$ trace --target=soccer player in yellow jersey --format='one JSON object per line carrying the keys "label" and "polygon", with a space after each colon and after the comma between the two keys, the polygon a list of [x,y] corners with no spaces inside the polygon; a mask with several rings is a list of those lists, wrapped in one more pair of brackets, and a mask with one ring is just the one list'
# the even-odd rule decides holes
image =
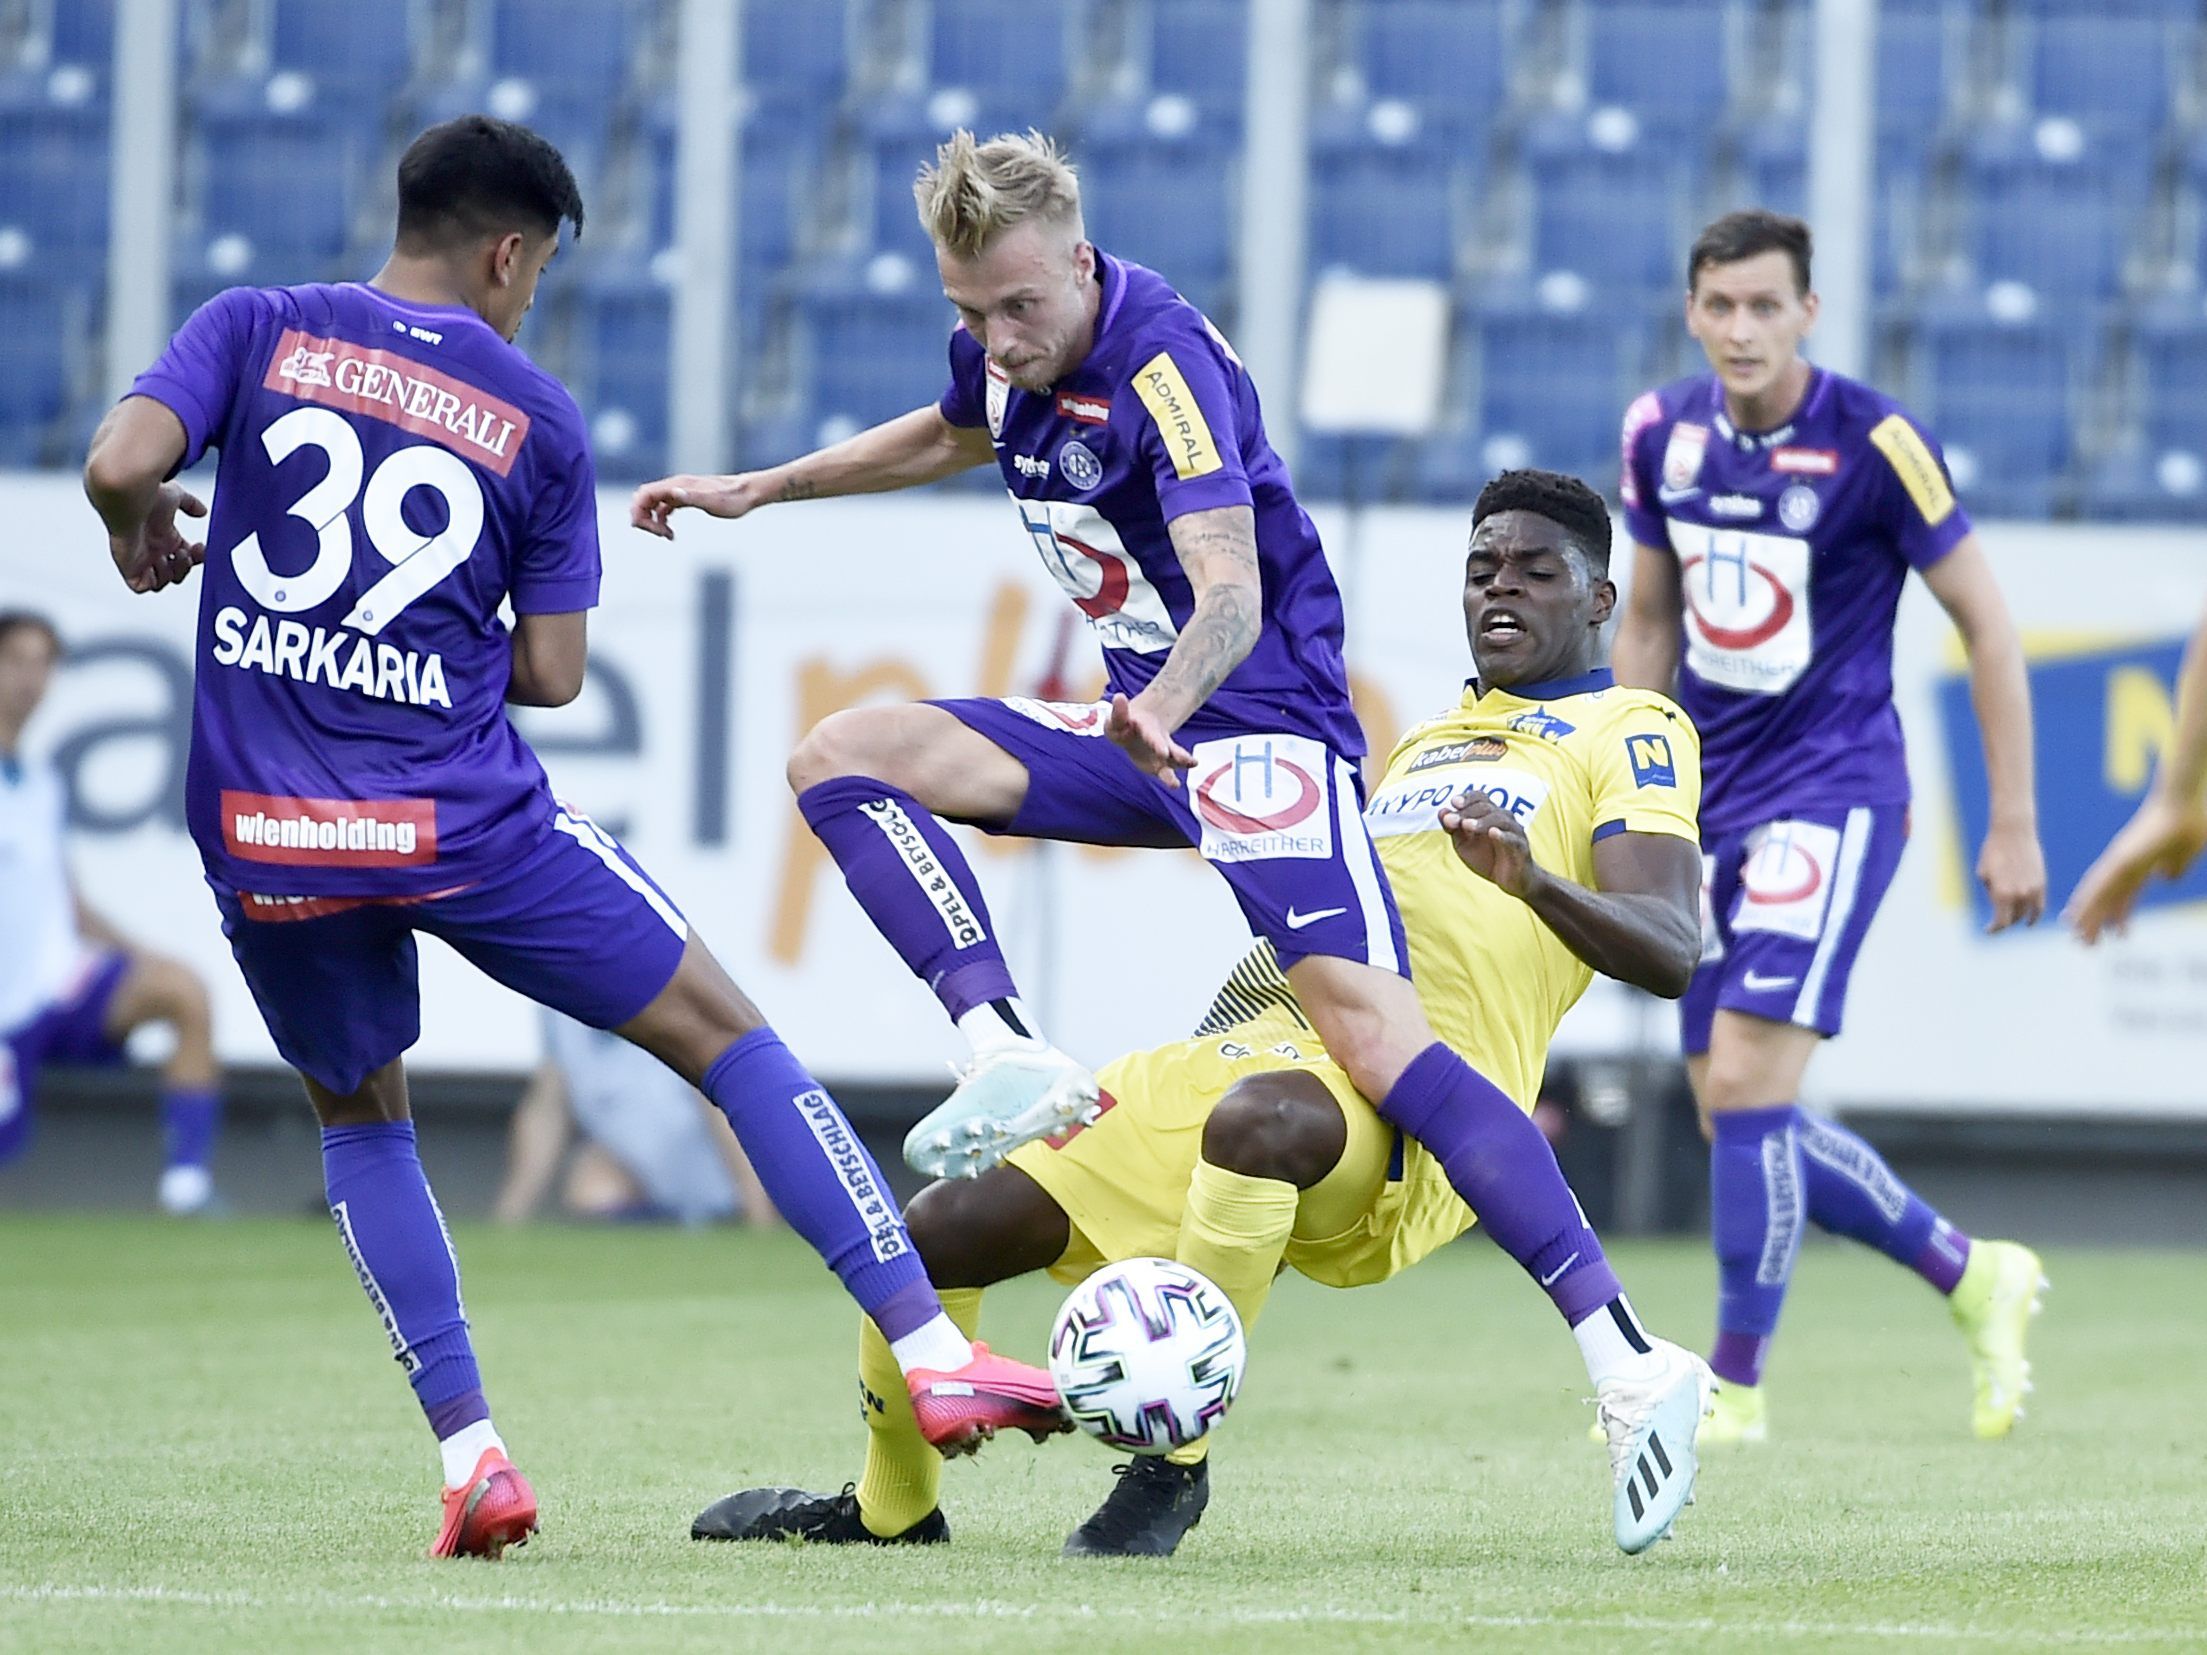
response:
{"label": "soccer player in yellow jersey", "polygon": [[[1532,1106],[1554,1029],[1598,970],[1675,999],[1699,956],[1698,737],[1665,696],[1616,686],[1604,664],[1601,630],[1616,601],[1607,573],[1610,521],[1600,497],[1577,479],[1526,470],[1497,477],[1477,500],[1462,599],[1477,674],[1453,708],[1410,729],[1395,749],[1365,815],[1403,912],[1415,983],[1437,1033],[1521,1106]],[[1194,1039],[1123,1057],[1100,1072],[1101,1099],[1087,1120],[1018,1150],[978,1179],[937,1182],[912,1203],[906,1221],[952,1315],[971,1328],[984,1286],[1040,1268],[1074,1284],[1111,1259],[1172,1255],[1212,1278],[1253,1326],[1282,1262],[1329,1286],[1384,1281],[1476,1222],[1429,1151],[1390,1128],[1328,1055],[1265,941],[1242,960]],[[699,1516],[699,1538],[929,1543],[949,1536],[937,1502],[940,1458],[920,1438],[885,1344],[869,1323],[862,1332],[861,1379],[870,1440],[863,1480],[840,1496],[769,1487],[731,1495]],[[1066,1542],[1069,1555],[1163,1555],[1172,1552],[1209,1500],[1204,1441],[1167,1458],[1134,1458],[1101,1508]],[[1598,1386],[1618,1477],[1619,1543],[1634,1551],[1657,1538],[1691,1489],[1698,1414],[1633,1431],[1630,1394]],[[1618,1310],[1619,1332],[1653,1364],[1676,1355]]]}

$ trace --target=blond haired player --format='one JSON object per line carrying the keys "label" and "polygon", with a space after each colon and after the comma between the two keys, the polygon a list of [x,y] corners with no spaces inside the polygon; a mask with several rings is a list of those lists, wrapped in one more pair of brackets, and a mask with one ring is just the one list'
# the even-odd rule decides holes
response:
{"label": "blond haired player", "polygon": [[[1435,1027],[1525,1110],[1535,1097],[1553,1030],[1598,970],[1675,998],[1698,955],[1697,737],[1665,697],[1616,687],[1602,664],[1601,627],[1612,609],[1606,508],[1583,482],[1546,473],[1516,471],[1491,482],[1476,505],[1462,601],[1478,674],[1454,708],[1412,729],[1397,746],[1365,816],[1402,904],[1416,979]],[[1432,1154],[1391,1127],[1327,1052],[1269,944],[1260,942],[1233,975],[1195,1039],[1122,1058],[1100,1072],[1102,1096],[1092,1120],[1023,1147],[978,1180],[936,1183],[909,1210],[915,1243],[969,1326],[985,1285],[1039,1268],[1070,1284],[1118,1257],[1173,1255],[1217,1281],[1253,1325],[1282,1263],[1339,1288],[1382,1281],[1461,1233],[1475,1220]],[[947,1539],[935,1470],[894,1384],[886,1346],[866,1328],[860,1364],[870,1438],[864,1479],[842,1496],[763,1488],[729,1496],[698,1518],[700,1537],[912,1542]],[[1065,1549],[1075,1555],[1163,1555],[1173,1550],[1208,1502],[1205,1442],[1170,1459],[1136,1459]],[[1659,1481],[1691,1490],[1696,1419],[1628,1446],[1626,1505],[1651,1500]]]}

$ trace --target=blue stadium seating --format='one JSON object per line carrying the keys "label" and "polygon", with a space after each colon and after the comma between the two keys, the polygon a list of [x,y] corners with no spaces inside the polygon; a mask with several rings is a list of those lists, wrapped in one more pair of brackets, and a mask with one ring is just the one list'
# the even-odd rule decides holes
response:
{"label": "blue stadium seating", "polygon": [[668,288],[641,272],[609,271],[580,283],[569,329],[567,359],[573,386],[593,420],[593,446],[602,476],[633,479],[663,470],[667,432],[668,368],[673,303]]}
{"label": "blue stadium seating", "polygon": [[2039,113],[2068,115],[2097,128],[2150,133],[2163,123],[2171,102],[2171,67],[2192,49],[2197,32],[2153,15],[2104,14],[2043,16],[2032,25],[2028,80],[2029,101]]}
{"label": "blue stadium seating", "polygon": [[2193,318],[2184,321],[2141,326],[2134,349],[2134,374],[2140,393],[2143,432],[2154,448],[2181,449],[2207,458],[2207,319]]}
{"label": "blue stadium seating", "polygon": [[1937,432],[1950,454],[1976,469],[1966,491],[1982,511],[2043,515],[2049,508],[2071,459],[2075,440],[2069,411],[2076,349],[2070,328],[2046,320],[2011,325],[1987,320],[1955,318],[1926,321],[1917,346],[1918,389],[1913,404]]}
{"label": "blue stadium seating", "polygon": [[1731,21],[1727,7],[1706,0],[1598,0],[1581,8],[1585,38],[1585,76],[1588,99],[1595,106],[1616,105],[1632,111],[1646,127],[1677,133],[1705,131],[1723,117],[1731,97]]}
{"label": "blue stadium seating", "polygon": [[365,5],[358,0],[271,0],[269,63],[273,71],[299,71],[315,77],[317,98],[323,102],[347,105],[369,122],[379,121],[384,102],[407,82],[412,70],[421,19],[419,7],[412,3]]}
{"label": "blue stadium seating", "polygon": [[993,114],[992,129],[1013,130],[1049,125],[1068,84],[1071,39],[1086,21],[1086,7],[1078,4],[1039,5],[1029,0],[939,0],[932,8],[926,67],[932,87],[958,87],[970,93]]}
{"label": "blue stadium seating", "polygon": [[1640,329],[1603,311],[1561,316],[1512,307],[1485,311],[1467,319],[1467,331],[1475,353],[1475,428],[1484,438],[1509,435],[1525,442],[1531,463],[1608,481],[1616,471],[1617,432],[1623,408],[1642,386],[1634,383],[1641,346]]}
{"label": "blue stadium seating", "polygon": [[838,104],[850,75],[850,15],[847,0],[814,0],[808,4],[794,4],[789,0],[745,0],[742,28],[743,74],[752,95],[765,105],[788,110],[791,119],[816,128],[822,116]]}
{"label": "blue stadium seating", "polygon": [[277,268],[297,271],[284,280],[307,281],[322,273],[317,267],[346,251],[365,161],[365,136],[356,122],[339,122],[316,114],[262,115],[203,116],[198,125],[202,176],[200,202],[202,229],[209,238],[230,234],[245,235],[258,255]]}
{"label": "blue stadium seating", "polygon": [[1197,105],[1206,125],[1228,132],[1239,128],[1246,87],[1248,0],[1147,0],[1133,26],[1146,44],[1147,85],[1152,92],[1182,95]]}
{"label": "blue stadium seating", "polygon": [[947,382],[947,340],[953,323],[949,308],[931,287],[914,292],[879,294],[857,289],[820,286],[805,293],[802,304],[809,366],[810,411],[815,422],[840,418],[863,428],[937,400]]}
{"label": "blue stadium seating", "polygon": [[1651,145],[1613,153],[1591,148],[1552,148],[1533,155],[1529,166],[1535,189],[1531,242],[1535,271],[1571,271],[1608,292],[1637,295],[1652,290],[1675,292],[1682,282],[1683,228],[1692,180],[1687,170]]}
{"label": "blue stadium seating", "polygon": [[1391,146],[1368,142],[1337,147],[1312,155],[1309,254],[1313,269],[1341,266],[1367,275],[1448,278],[1454,271],[1457,239],[1453,212],[1459,175],[1448,146],[1432,143]]}
{"label": "blue stadium seating", "polygon": [[492,76],[525,78],[545,92],[567,95],[578,102],[610,103],[621,93],[647,26],[648,12],[641,0],[490,0],[488,19],[488,65]]}
{"label": "blue stadium seating", "polygon": [[2137,181],[2120,165],[2061,164],[2022,159],[1975,167],[1966,212],[1970,224],[1965,244],[1978,277],[1985,282],[2014,279],[2047,298],[2090,301],[2114,295],[2136,231]]}
{"label": "blue stadium seating", "polygon": [[0,225],[16,228],[29,238],[31,253],[50,273],[98,270],[104,257],[108,230],[110,177],[108,113],[102,105],[58,106],[46,100],[36,85],[14,87],[14,95],[0,95]]}
{"label": "blue stadium seating", "polygon": [[1086,146],[1079,152],[1085,222],[1092,238],[1107,251],[1156,269],[1202,308],[1215,304],[1232,262],[1236,222],[1234,205],[1238,149],[1214,140],[1192,136],[1182,143],[1116,143]]}
{"label": "blue stadium seating", "polygon": [[71,339],[81,335],[86,307],[68,284],[45,276],[10,271],[0,275],[0,463],[21,465],[38,462],[41,430],[63,412],[69,400]]}
{"label": "blue stadium seating", "polygon": [[104,77],[113,55],[116,0],[54,0],[49,60],[56,64],[77,64],[96,68]]}
{"label": "blue stadium seating", "polygon": [[1453,132],[1486,130],[1505,101],[1509,57],[1505,42],[1503,9],[1497,0],[1364,0],[1351,16],[1352,57],[1370,97],[1400,99],[1416,107],[1426,125]]}

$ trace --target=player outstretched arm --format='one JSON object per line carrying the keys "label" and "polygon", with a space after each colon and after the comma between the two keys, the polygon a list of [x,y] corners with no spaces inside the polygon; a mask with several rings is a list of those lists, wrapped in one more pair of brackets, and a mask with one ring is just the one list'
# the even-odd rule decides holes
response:
{"label": "player outstretched arm", "polygon": [[1679,662],[1683,598],[1677,557],[1669,550],[1636,543],[1633,556],[1633,570],[1624,616],[1618,627],[1613,648],[1613,670],[1620,683],[1668,695],[1673,693]]}
{"label": "player outstretched arm", "polygon": [[631,524],[662,538],[673,540],[672,513],[687,506],[723,519],[736,519],[763,505],[852,494],[892,491],[934,482],[992,461],[993,447],[986,429],[954,426],[932,404],[877,425],[836,444],[770,469],[723,476],[676,475],[640,486],[632,499]]}
{"label": "player outstretched arm", "polygon": [[2124,932],[2144,884],[2157,875],[2171,880],[2181,875],[2207,846],[2207,808],[2201,801],[2202,785],[2207,782],[2207,613],[2203,613],[2186,651],[2177,686],[2175,728],[2169,746],[2163,750],[2150,787],[2131,818],[2092,864],[2072,895],[2063,917],[2087,944],[2096,943],[2104,931]]}
{"label": "player outstretched arm", "polygon": [[1107,732],[1142,768],[1171,786],[1178,786],[1176,770],[1191,767],[1195,759],[1173,739],[1173,734],[1211,695],[1254,646],[1262,626],[1262,591],[1252,507],[1225,506],[1188,513],[1171,521],[1168,531],[1195,595],[1195,607],[1155,678],[1132,699],[1115,694]]}
{"label": "player outstretched arm", "polygon": [[112,409],[95,432],[84,471],[85,493],[107,527],[111,554],[126,584],[136,593],[155,592],[184,581],[205,556],[204,542],[188,541],[176,526],[177,514],[206,518],[207,506],[169,478],[185,455],[187,440],[183,424],[170,408],[150,398],[132,395]]}
{"label": "player outstretched arm", "polygon": [[1998,932],[2017,922],[2034,925],[2046,907],[2046,871],[2036,826],[2031,705],[2022,651],[2017,632],[1976,536],[1970,533],[1923,573],[1923,579],[1961,633],[1969,662],[1972,699],[1984,749],[1990,795],[1990,824],[1975,870],[1993,906],[1988,931]]}
{"label": "player outstretched arm", "polygon": [[1699,897],[1701,861],[1697,844],[1675,835],[1626,831],[1599,840],[1593,848],[1598,890],[1548,872],[1533,858],[1523,822],[1475,788],[1440,813],[1460,859],[1478,875],[1526,903],[1575,955],[1599,972],[1672,1000],[1684,994],[1700,956]]}

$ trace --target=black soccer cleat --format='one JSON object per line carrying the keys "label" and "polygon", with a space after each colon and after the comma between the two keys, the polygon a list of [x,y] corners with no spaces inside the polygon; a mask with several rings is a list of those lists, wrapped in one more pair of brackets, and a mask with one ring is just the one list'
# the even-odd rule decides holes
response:
{"label": "black soccer cleat", "polygon": [[827,1544],[930,1544],[948,1542],[951,1533],[939,1507],[896,1536],[880,1536],[867,1529],[861,1518],[854,1484],[846,1484],[839,1494],[820,1494],[787,1487],[755,1488],[732,1494],[707,1507],[692,1523],[691,1537],[700,1540],[741,1541],[780,1540]]}
{"label": "black soccer cleat", "polygon": [[1113,1470],[1118,1483],[1100,1507],[1064,1542],[1064,1556],[1169,1556],[1200,1519],[1209,1501],[1207,1459],[1185,1467],[1162,1457],[1139,1456]]}

